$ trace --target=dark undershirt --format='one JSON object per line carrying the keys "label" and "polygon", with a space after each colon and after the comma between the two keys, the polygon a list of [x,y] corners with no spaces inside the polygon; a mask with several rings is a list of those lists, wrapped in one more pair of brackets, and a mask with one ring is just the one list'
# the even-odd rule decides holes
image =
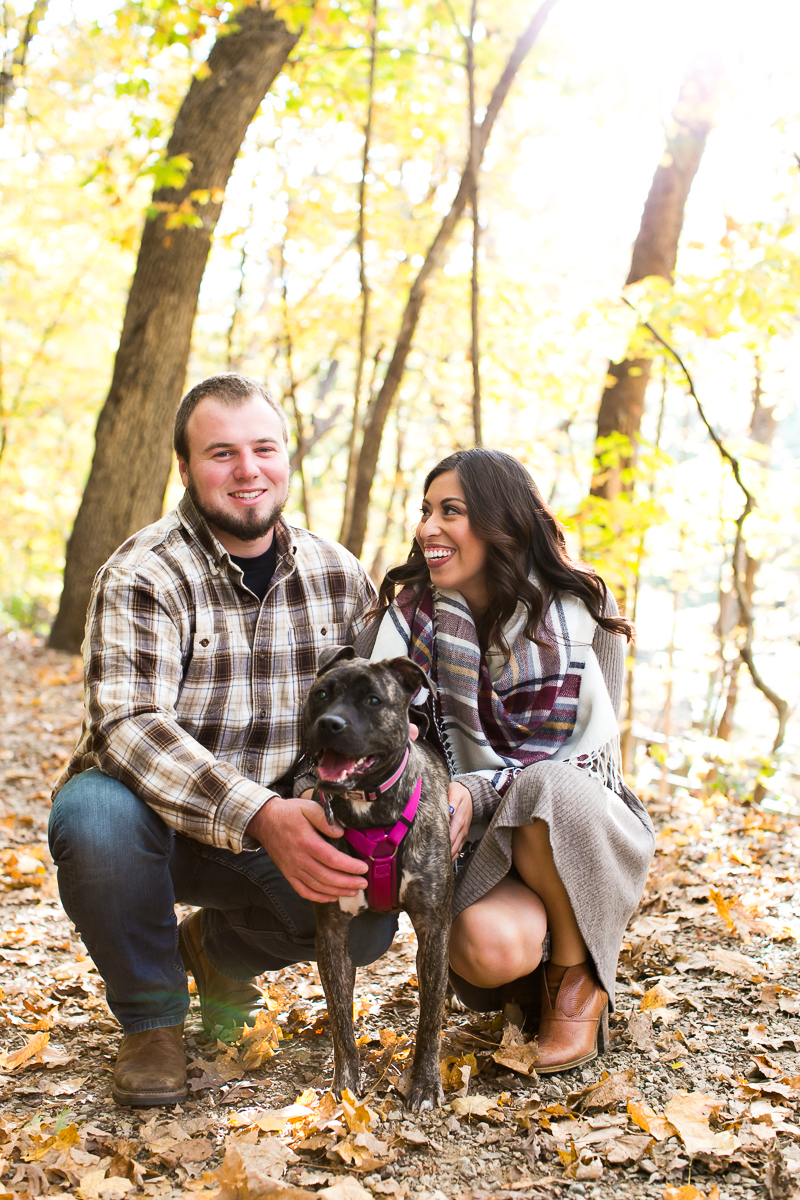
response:
{"label": "dark undershirt", "polygon": [[244,586],[261,600],[263,600],[275,571],[277,562],[277,545],[274,535],[272,542],[268,550],[260,555],[251,558],[230,555],[231,561],[242,569]]}

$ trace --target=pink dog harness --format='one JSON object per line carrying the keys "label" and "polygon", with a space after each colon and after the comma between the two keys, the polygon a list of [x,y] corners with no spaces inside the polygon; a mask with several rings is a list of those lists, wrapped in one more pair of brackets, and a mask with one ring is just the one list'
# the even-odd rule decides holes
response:
{"label": "pink dog harness", "polygon": [[[416,781],[410,797],[399,820],[393,827],[377,827],[365,830],[347,829],[343,835],[357,856],[368,863],[367,884],[367,901],[370,908],[379,912],[397,911],[399,904],[399,886],[397,868],[397,855],[400,844],[413,823],[421,795],[422,777]],[[365,793],[370,800],[375,800],[399,779],[408,761],[409,749],[407,749],[399,767],[389,780],[380,785],[377,792]]]}

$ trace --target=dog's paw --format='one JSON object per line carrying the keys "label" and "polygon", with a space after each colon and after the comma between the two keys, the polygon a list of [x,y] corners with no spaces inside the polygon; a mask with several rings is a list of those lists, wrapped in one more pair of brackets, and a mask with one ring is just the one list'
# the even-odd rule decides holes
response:
{"label": "dog's paw", "polygon": [[440,1107],[444,1102],[444,1093],[441,1082],[438,1080],[433,1082],[423,1081],[413,1082],[407,1099],[407,1108],[413,1112],[419,1112]]}

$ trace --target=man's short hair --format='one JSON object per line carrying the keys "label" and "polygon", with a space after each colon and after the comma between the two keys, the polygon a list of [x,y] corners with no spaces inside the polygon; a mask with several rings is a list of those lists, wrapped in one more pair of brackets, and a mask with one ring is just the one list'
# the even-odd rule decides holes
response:
{"label": "man's short hair", "polygon": [[211,398],[226,406],[241,407],[256,395],[266,400],[280,419],[284,442],[288,444],[289,436],[289,424],[285,413],[266,387],[253,379],[237,373],[222,373],[206,378],[194,386],[183,396],[176,411],[173,436],[173,445],[177,456],[188,463],[189,459],[187,432],[188,421],[198,404],[205,398]]}

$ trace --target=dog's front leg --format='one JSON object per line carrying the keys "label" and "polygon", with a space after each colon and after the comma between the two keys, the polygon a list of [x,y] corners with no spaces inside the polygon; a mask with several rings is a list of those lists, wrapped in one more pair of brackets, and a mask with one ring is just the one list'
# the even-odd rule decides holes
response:
{"label": "dog's front leg", "polygon": [[317,924],[316,947],[319,973],[325,993],[334,1048],[335,1069],[333,1087],[334,1094],[339,1098],[344,1089],[349,1089],[354,1095],[359,1093],[359,1056],[353,1028],[353,1001],[355,974],[349,948],[349,928],[352,917],[341,909],[338,902],[314,905]]}
{"label": "dog's front leg", "polygon": [[414,1112],[441,1106],[444,1100],[439,1061],[439,1055],[444,1002],[446,996],[450,921],[444,917],[439,921],[428,912],[421,914],[409,912],[418,940],[417,966],[420,1010],[410,1092],[406,1104]]}

